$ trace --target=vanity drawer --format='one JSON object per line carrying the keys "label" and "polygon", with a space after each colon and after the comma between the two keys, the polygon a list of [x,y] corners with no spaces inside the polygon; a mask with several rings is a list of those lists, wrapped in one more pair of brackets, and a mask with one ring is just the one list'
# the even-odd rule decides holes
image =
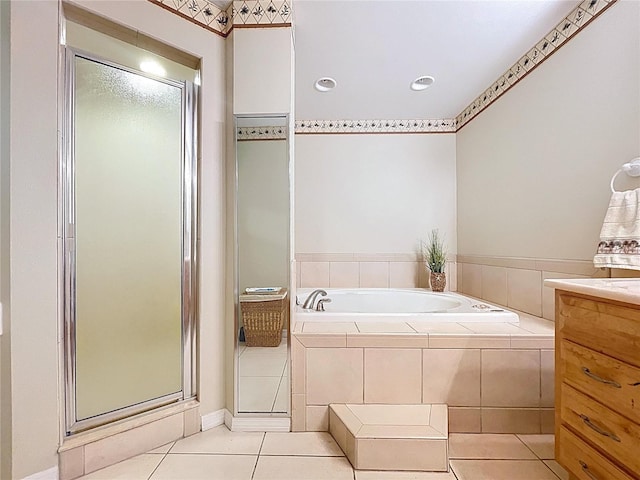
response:
{"label": "vanity drawer", "polygon": [[557,301],[557,329],[561,337],[568,339],[597,351],[640,367],[640,358],[638,354],[640,350],[640,310],[610,303],[606,303],[558,292],[556,297]]}
{"label": "vanity drawer", "polygon": [[588,445],[570,431],[564,427],[560,427],[558,431],[560,437],[556,440],[558,444],[558,462],[579,480],[634,480],[634,478],[625,473],[594,449]]}
{"label": "vanity drawer", "polygon": [[579,390],[594,398],[605,405],[640,424],[640,369],[563,339],[560,344],[560,373],[564,381]]}
{"label": "vanity drawer", "polygon": [[583,437],[587,441],[618,460],[621,464],[636,472],[640,472],[640,457],[638,453],[640,442],[640,426],[626,418],[616,413],[564,383],[561,387],[561,407],[560,416],[562,424],[569,426]]}

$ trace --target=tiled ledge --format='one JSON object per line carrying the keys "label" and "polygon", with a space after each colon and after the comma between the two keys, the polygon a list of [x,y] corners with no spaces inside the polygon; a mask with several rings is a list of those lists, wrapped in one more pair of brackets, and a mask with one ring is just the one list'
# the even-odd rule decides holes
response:
{"label": "tiled ledge", "polygon": [[517,312],[520,317],[520,323],[452,323],[403,322],[397,323],[350,322],[343,323],[331,322],[297,322],[293,333],[303,346],[309,348],[331,347],[336,348],[446,348],[521,349],[554,349],[554,322],[522,312]]}
{"label": "tiled ledge", "polygon": [[609,277],[608,269],[603,269],[595,268],[592,261],[584,260],[572,260],[512,257],[487,256],[459,254],[457,258],[458,263],[463,263],[520,269],[536,270],[575,275],[581,275],[593,277]]}

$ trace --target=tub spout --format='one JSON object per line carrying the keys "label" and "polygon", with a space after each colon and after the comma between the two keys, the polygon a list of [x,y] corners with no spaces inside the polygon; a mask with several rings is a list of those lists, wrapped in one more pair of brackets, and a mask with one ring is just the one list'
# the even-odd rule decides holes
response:
{"label": "tub spout", "polygon": [[303,309],[308,310],[313,310],[315,301],[318,296],[319,295],[324,296],[328,295],[326,291],[321,289],[317,289],[312,292],[309,295],[305,301],[302,307]]}

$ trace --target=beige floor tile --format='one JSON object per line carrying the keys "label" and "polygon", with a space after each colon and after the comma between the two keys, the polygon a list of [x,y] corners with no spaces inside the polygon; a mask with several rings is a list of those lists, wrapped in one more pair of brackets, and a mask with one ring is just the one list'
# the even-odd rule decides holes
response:
{"label": "beige floor tile", "polygon": [[146,453],[153,454],[164,454],[168,453],[171,448],[175,443],[176,442],[172,442],[157,448]]}
{"label": "beige floor tile", "polygon": [[204,454],[202,453],[215,454],[251,454],[258,455],[264,437],[264,433],[260,432],[232,432],[228,430],[226,426],[222,425],[198,434],[179,440],[170,451],[171,454],[181,453]]}
{"label": "beige floor tile", "polygon": [[281,377],[261,377],[240,377],[239,384],[239,410],[242,412],[270,412],[273,407]]}
{"label": "beige floor tile", "polygon": [[540,460],[451,460],[451,466],[458,480],[558,480],[553,472]]}
{"label": "beige floor tile", "polygon": [[163,459],[162,455],[153,455],[145,454],[137,456],[114,465],[97,471],[85,476],[79,478],[78,480],[143,480],[147,480]]}
{"label": "beige floor tile", "polygon": [[554,472],[556,476],[562,480],[569,480],[569,475],[567,471],[554,460],[544,460],[544,462],[547,466],[549,468]]}
{"label": "beige floor tile", "polygon": [[169,454],[150,478],[152,480],[251,480],[257,457],[252,455],[193,455],[189,454],[177,455]]}
{"label": "beige floor tile", "polygon": [[538,458],[545,460],[550,459],[554,459],[554,435],[547,434],[539,435],[531,435],[519,434],[518,436],[522,442],[534,452]]}
{"label": "beige floor tile", "polygon": [[285,455],[294,456],[298,455],[311,456],[344,456],[341,450],[329,433],[325,432],[276,433],[267,431],[260,455]]}
{"label": "beige floor tile", "polygon": [[453,459],[536,459],[535,455],[514,435],[510,434],[459,434],[451,433],[449,437],[449,457]]}
{"label": "beige floor tile", "polygon": [[305,457],[283,456],[261,456],[256,467],[253,480],[353,480],[353,470],[348,460],[344,457]]}
{"label": "beige floor tile", "polygon": [[239,377],[250,376],[282,376],[283,374],[286,362],[286,356],[282,355],[257,354],[252,355],[246,353],[240,357],[239,366]]}
{"label": "beige floor tile", "polygon": [[387,471],[373,471],[355,470],[355,480],[456,480],[452,472],[447,472],[443,473],[437,472],[409,472],[405,471],[401,472]]}

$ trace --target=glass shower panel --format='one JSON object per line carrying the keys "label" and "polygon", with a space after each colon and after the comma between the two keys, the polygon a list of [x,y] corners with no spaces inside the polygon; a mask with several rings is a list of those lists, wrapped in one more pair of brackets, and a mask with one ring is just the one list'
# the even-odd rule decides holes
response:
{"label": "glass shower panel", "polygon": [[76,417],[81,420],[182,391],[182,323],[181,319],[182,277],[182,88],[81,57],[75,57],[75,259]]}

